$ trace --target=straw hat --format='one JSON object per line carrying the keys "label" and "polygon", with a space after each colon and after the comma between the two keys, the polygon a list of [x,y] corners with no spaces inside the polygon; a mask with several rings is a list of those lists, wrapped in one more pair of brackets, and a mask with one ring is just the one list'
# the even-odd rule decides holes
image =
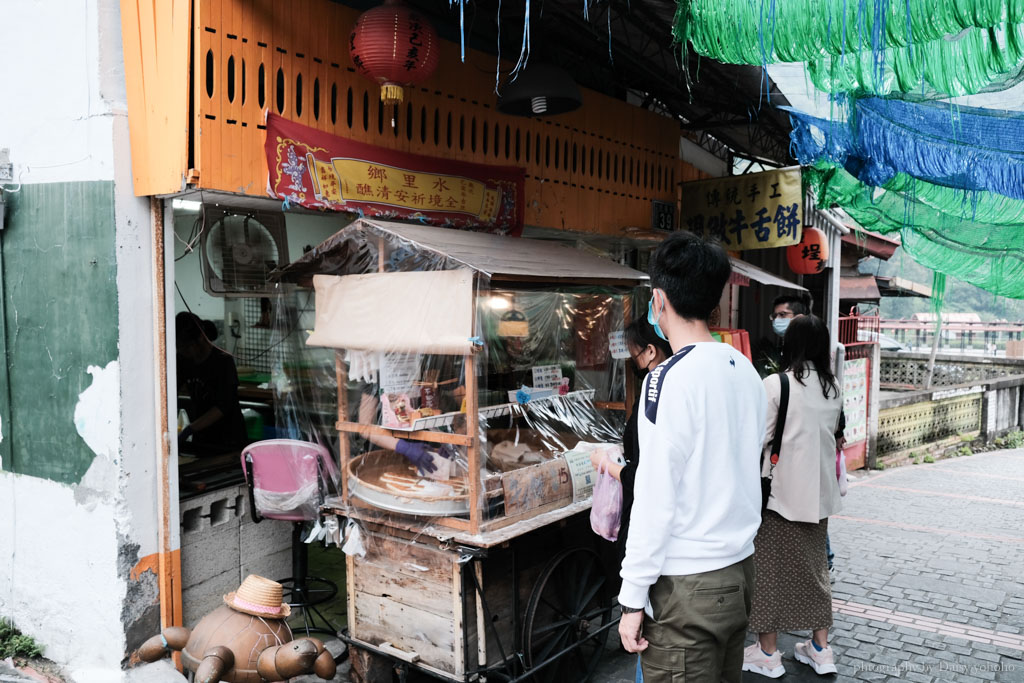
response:
{"label": "straw hat", "polygon": [[283,590],[281,584],[257,575],[248,575],[236,591],[223,596],[224,602],[229,606],[238,611],[255,616],[273,618],[287,618],[291,612],[289,605],[282,602]]}

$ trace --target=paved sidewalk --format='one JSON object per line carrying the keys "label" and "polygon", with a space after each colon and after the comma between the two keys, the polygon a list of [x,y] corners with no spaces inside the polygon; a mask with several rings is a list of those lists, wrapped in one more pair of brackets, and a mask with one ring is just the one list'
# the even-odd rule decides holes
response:
{"label": "paved sidewalk", "polygon": [[[832,639],[840,674],[821,678],[792,658],[793,644],[810,636],[805,633],[780,635],[787,673],[783,681],[913,681],[917,683],[976,682],[1024,683],[1024,450],[989,453],[863,475],[852,484],[841,514],[830,519],[830,533],[839,575],[833,589],[835,621]],[[610,652],[593,680],[599,683],[633,683],[635,657]],[[746,673],[744,682],[759,683],[770,679]]]}

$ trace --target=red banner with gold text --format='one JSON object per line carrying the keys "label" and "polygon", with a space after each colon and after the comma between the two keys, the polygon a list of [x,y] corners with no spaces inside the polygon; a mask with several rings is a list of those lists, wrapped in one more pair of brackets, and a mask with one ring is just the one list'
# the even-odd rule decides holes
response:
{"label": "red banner with gold text", "polygon": [[271,195],[311,209],[358,212],[367,217],[415,219],[431,225],[485,230],[494,233],[518,236],[523,229],[525,171],[521,168],[485,165],[437,158],[390,150],[325,133],[269,113],[265,148],[269,169],[268,190]]}

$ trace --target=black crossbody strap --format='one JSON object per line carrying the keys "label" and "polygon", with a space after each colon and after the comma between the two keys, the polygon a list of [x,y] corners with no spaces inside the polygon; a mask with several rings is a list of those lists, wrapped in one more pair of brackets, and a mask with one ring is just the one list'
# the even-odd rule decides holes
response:
{"label": "black crossbody strap", "polygon": [[771,462],[773,466],[778,462],[787,415],[790,389],[789,385],[789,381],[786,373],[780,373],[781,393],[780,398],[780,402],[774,434],[770,452]]}

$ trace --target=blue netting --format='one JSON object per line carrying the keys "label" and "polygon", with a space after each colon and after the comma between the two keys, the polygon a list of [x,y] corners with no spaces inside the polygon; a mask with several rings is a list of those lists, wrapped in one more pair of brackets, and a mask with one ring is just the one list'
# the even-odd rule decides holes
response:
{"label": "blue netting", "polygon": [[958,107],[940,103],[922,103],[868,98],[857,101],[847,122],[828,121],[790,109],[794,128],[791,139],[794,155],[805,165],[824,159],[840,164],[869,185],[882,185],[900,173],[952,188],[990,191],[1017,199],[1024,199],[1024,113]]}

